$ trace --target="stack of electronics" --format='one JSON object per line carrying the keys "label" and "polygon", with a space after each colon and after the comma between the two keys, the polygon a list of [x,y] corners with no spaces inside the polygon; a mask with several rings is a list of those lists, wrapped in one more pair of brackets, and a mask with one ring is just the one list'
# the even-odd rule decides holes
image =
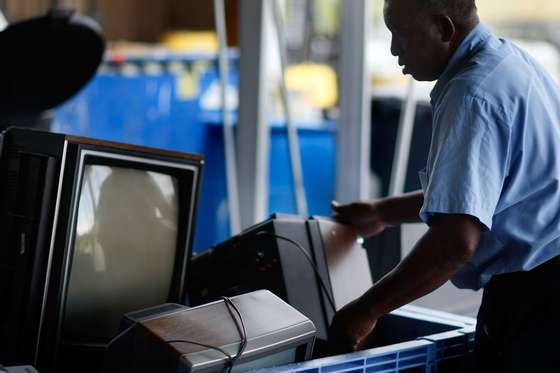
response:
{"label": "stack of electronics", "polygon": [[[306,315],[319,327],[319,335],[323,337],[336,305],[341,305],[352,297],[353,284],[335,283],[327,278],[344,277],[344,268],[352,264],[337,248],[348,249],[357,238],[333,222],[292,217],[276,217],[202,254],[191,261],[192,230],[203,162],[199,156],[157,150],[25,129],[11,128],[1,135],[0,229],[2,236],[0,283],[3,305],[0,309],[0,361],[7,365],[33,364],[42,372],[90,371],[99,373],[110,341],[121,332],[120,321],[123,314],[170,302],[196,306],[227,296],[240,295],[264,288],[272,291]],[[245,306],[238,300],[248,316],[243,318],[247,324],[281,325],[268,319],[270,312],[249,312],[260,308]],[[295,318],[285,309],[286,322],[294,318],[299,324],[308,319],[298,312]],[[308,358],[310,353],[298,354],[284,362]],[[283,338],[295,339],[283,326]],[[308,343],[308,330],[297,335]],[[247,336],[253,339],[255,330],[247,330]],[[193,300],[188,302],[187,285]],[[227,344],[228,339],[218,338],[218,342]],[[181,309],[177,317],[190,311]],[[219,331],[224,324],[214,323]],[[173,345],[176,350],[188,347]],[[329,233],[323,243],[323,232]]]}
{"label": "stack of electronics", "polygon": [[[0,363],[9,366],[33,365],[41,373],[90,372],[238,372],[299,362],[328,355],[324,349],[328,326],[337,310],[363,293],[372,283],[366,254],[354,229],[325,218],[307,218],[285,215],[275,215],[220,244],[194,256],[191,250],[193,229],[203,161],[199,156],[11,127],[0,136],[0,234],[4,238],[0,250]],[[410,340],[429,333],[454,331],[459,326],[435,321],[417,323],[407,315],[393,315],[380,323],[378,338],[373,340],[373,347]]]}
{"label": "stack of electronics", "polygon": [[[245,358],[265,362],[263,351],[278,356],[278,347],[267,350],[263,346],[285,346],[281,341],[292,340],[285,347],[291,350],[300,345],[308,346],[303,353],[283,355],[283,359],[268,362],[285,363],[310,358],[310,333],[324,340],[327,327],[335,311],[367,288],[371,283],[364,251],[358,246],[356,233],[349,228],[325,219],[307,219],[291,216],[277,216],[191,259],[192,232],[203,160],[198,156],[17,128],[12,128],[2,133],[0,156],[0,229],[4,242],[1,249],[0,290],[3,301],[0,310],[0,362],[7,365],[33,365],[42,372],[101,371],[109,343],[117,336],[130,340],[131,335],[156,337],[152,325],[161,327],[160,349],[154,341],[145,358],[157,356],[157,350],[168,356],[196,354],[189,372],[204,359],[221,361],[224,367],[243,340],[241,332],[235,340],[229,330],[242,318],[247,326]],[[164,307],[143,311],[130,328],[121,327],[121,315],[154,306]],[[201,337],[194,340],[186,321],[196,324],[211,326],[226,333],[218,338],[209,327],[194,333]],[[228,353],[219,358],[196,343],[222,348]],[[215,317],[206,322],[197,318],[209,315],[208,304],[219,307]],[[233,315],[226,302],[237,304],[243,317]],[[285,325],[280,322],[280,313],[264,309],[272,302],[272,309],[283,310]],[[168,302],[189,305],[191,309],[160,305]],[[194,342],[169,345],[169,338]],[[173,333],[172,327],[189,331],[188,335]],[[113,341],[114,349],[121,350],[126,343]],[[264,334],[274,336],[273,340],[257,340]],[[260,289],[267,289],[276,294],[266,293],[253,292]]]}

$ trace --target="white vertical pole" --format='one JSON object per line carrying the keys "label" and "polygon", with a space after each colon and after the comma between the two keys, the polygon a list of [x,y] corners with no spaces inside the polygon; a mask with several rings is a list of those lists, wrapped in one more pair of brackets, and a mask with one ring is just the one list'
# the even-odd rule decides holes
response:
{"label": "white vertical pole", "polygon": [[370,11],[370,0],[342,0],[341,5],[341,46],[340,85],[340,117],[338,125],[337,152],[337,172],[336,197],[338,201],[345,203],[353,200],[369,198],[369,183],[370,131],[370,119],[371,113],[366,61],[367,51],[366,32]]}
{"label": "white vertical pole", "polygon": [[224,145],[226,178],[228,202],[230,225],[230,234],[234,235],[240,232],[241,228],[239,202],[236,155],[235,148],[235,142],[231,117],[230,109],[228,105],[227,96],[229,76],[229,67],[227,51],[226,19],[225,17],[224,0],[214,0],[214,5],[215,25],[218,37],[219,53],[219,69],[221,93],[222,111],[222,118]]}
{"label": "white vertical pole", "polygon": [[292,112],[288,90],[286,84],[285,70],[287,66],[287,57],[285,33],[281,16],[278,0],[274,0],[272,11],[273,11],[279,50],[281,66],[281,77],[280,82],[281,96],[285,114],[289,148],[290,159],[292,175],[294,191],[296,201],[297,213],[304,216],[308,215],[308,209],[303,180],[303,175],[297,133],[293,120]]}
{"label": "white vertical pole", "polygon": [[402,104],[394,156],[393,161],[391,177],[389,187],[389,196],[394,196],[404,193],[412,138],[414,127],[414,123],[416,112],[415,83],[414,79],[409,78],[407,93]]}
{"label": "white vertical pole", "polygon": [[270,0],[240,0],[240,26],[239,41],[240,45],[239,88],[239,115],[237,131],[238,167],[238,173],[241,221],[242,228],[252,225],[266,218],[268,211],[268,178],[269,156],[269,128],[266,119],[266,100],[267,84],[266,70],[267,62],[264,48],[266,23],[269,19]]}

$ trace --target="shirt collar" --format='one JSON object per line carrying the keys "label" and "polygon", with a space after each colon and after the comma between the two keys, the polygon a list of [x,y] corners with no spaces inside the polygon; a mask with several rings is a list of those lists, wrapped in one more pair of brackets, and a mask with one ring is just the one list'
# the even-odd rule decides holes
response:
{"label": "shirt collar", "polygon": [[432,103],[436,102],[439,98],[448,82],[455,76],[461,67],[464,60],[471,55],[471,52],[479,45],[490,37],[492,34],[489,28],[480,22],[464,39],[452,56],[440,78],[439,78],[430,95]]}

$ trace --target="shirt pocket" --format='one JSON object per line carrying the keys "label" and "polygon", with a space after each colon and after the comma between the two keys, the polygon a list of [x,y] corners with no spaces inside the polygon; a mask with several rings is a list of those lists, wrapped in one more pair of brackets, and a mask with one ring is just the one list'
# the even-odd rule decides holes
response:
{"label": "shirt pocket", "polygon": [[427,188],[428,182],[426,167],[418,172],[420,182],[422,190],[425,194]]}

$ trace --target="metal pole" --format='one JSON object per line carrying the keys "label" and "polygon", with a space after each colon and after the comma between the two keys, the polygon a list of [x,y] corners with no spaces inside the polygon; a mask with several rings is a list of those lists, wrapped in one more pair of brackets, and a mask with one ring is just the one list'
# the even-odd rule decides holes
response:
{"label": "metal pole", "polygon": [[389,196],[394,196],[404,193],[411,144],[414,126],[416,111],[415,84],[414,79],[409,78],[407,93],[405,98],[402,103],[398,130],[390,182],[389,187]]}
{"label": "metal pole", "polygon": [[240,49],[239,76],[239,117],[237,129],[238,170],[241,222],[242,227],[247,227],[266,218],[268,211],[268,178],[269,156],[269,130],[266,118],[266,88],[267,80],[265,72],[267,64],[265,50],[265,26],[269,16],[270,6],[269,0],[240,0],[240,31],[239,35]]}
{"label": "metal pole", "polygon": [[285,33],[281,16],[278,0],[274,0],[273,12],[277,36],[280,55],[281,69],[281,75],[280,84],[282,103],[284,107],[288,139],[290,159],[296,204],[298,214],[306,216],[308,213],[308,209],[304,186],[300,152],[298,140],[297,131],[293,122],[292,111],[288,90],[286,85],[285,70],[287,66],[287,55]]}
{"label": "metal pole", "polygon": [[340,2],[342,7],[341,32],[340,95],[340,117],[338,125],[337,152],[337,172],[336,197],[338,201],[345,203],[353,200],[369,198],[370,156],[370,118],[371,114],[366,64],[366,28],[369,12],[369,0],[345,0]]}
{"label": "metal pole", "polygon": [[230,234],[235,235],[241,231],[237,171],[235,144],[233,129],[233,125],[227,100],[228,78],[229,71],[227,51],[226,20],[223,0],[214,0],[214,6],[215,24],[218,37],[219,52],[218,56],[220,81],[221,92],[223,131],[226,173],[226,178],[228,201],[230,229]]}

